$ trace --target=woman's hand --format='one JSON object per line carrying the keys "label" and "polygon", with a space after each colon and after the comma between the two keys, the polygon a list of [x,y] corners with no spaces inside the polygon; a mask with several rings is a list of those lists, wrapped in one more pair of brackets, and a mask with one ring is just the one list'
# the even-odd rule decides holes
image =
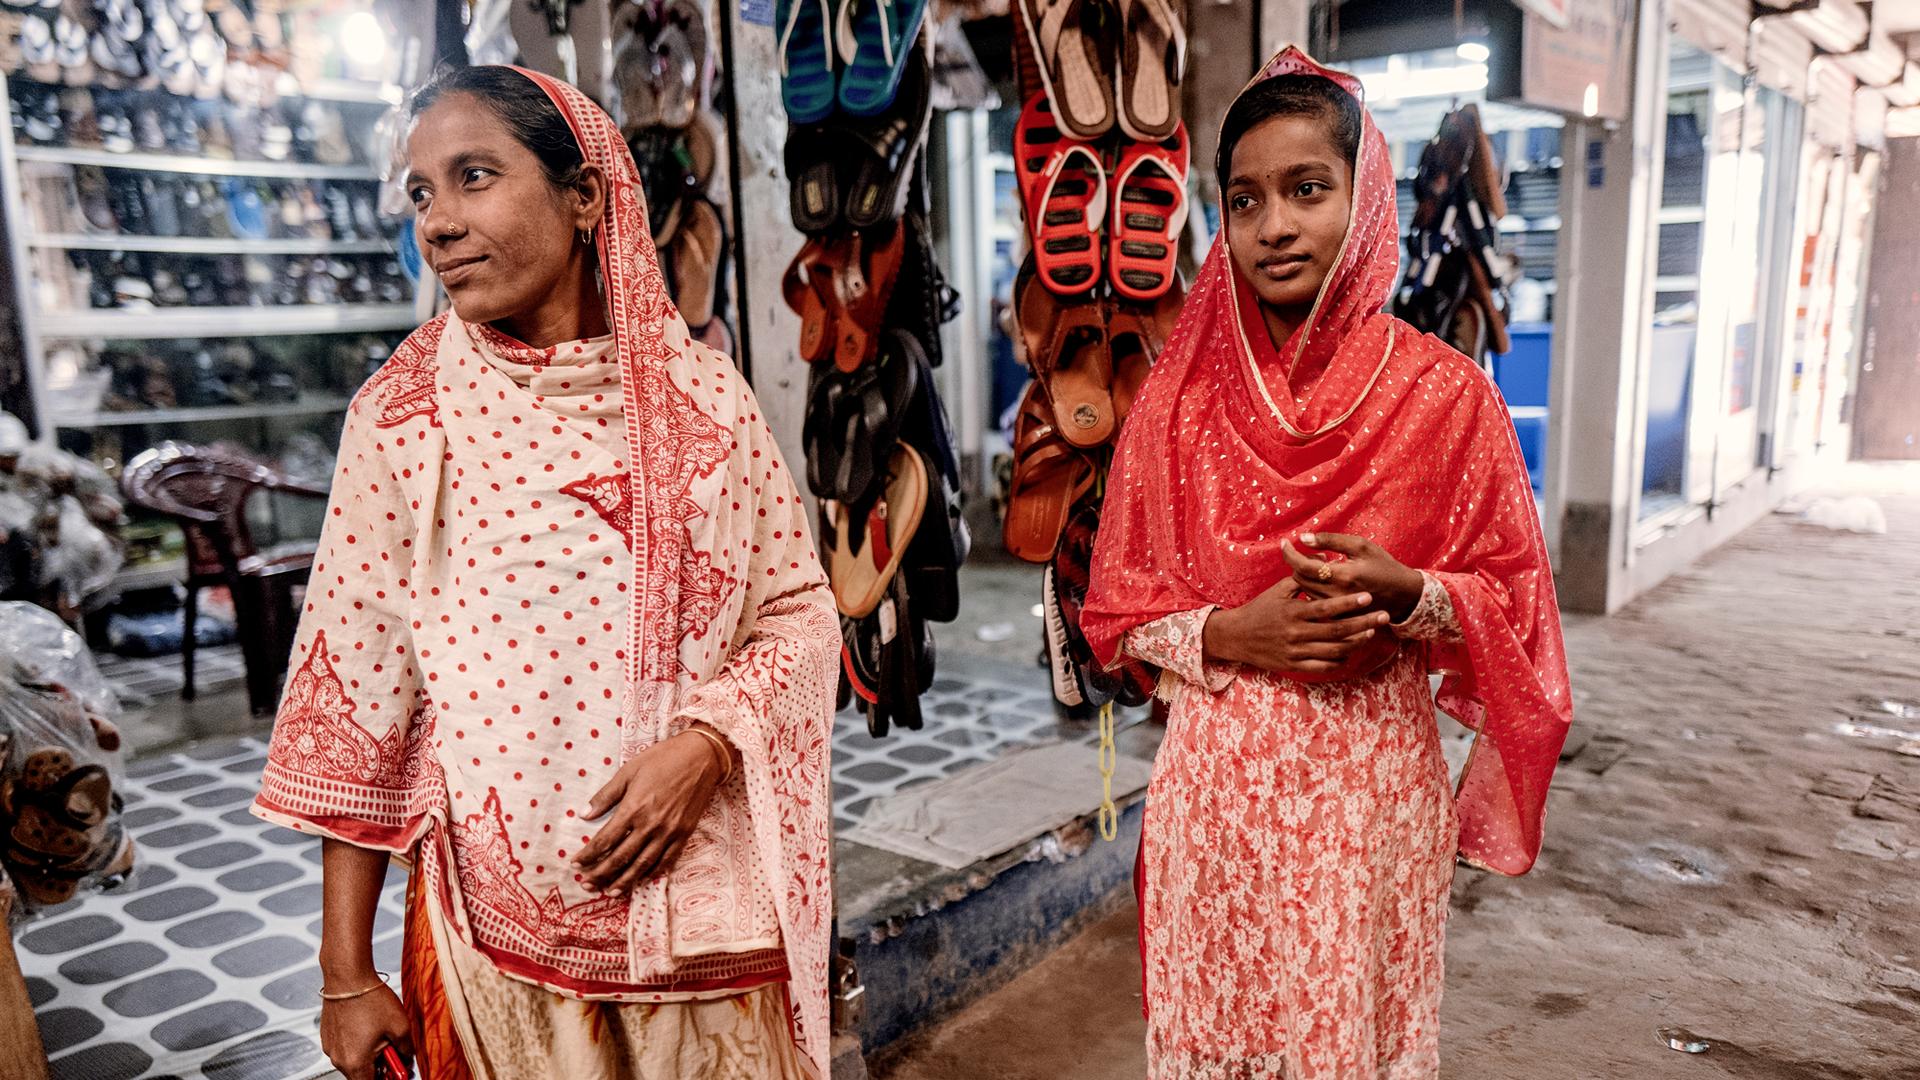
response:
{"label": "woman's hand", "polygon": [[1374,601],[1366,592],[1309,601],[1296,599],[1303,586],[1290,576],[1240,608],[1215,610],[1203,630],[1204,654],[1212,660],[1244,664],[1270,672],[1324,673],[1336,669],[1389,620],[1382,611],[1362,611]]}
{"label": "woman's hand", "polygon": [[1325,532],[1301,534],[1299,541],[1306,547],[1344,555],[1344,560],[1330,561],[1303,553],[1290,542],[1283,542],[1283,554],[1301,588],[1318,597],[1336,597],[1365,591],[1375,599],[1374,610],[1387,612],[1393,622],[1403,622],[1414,612],[1424,588],[1424,575],[1404,565],[1378,545],[1363,537]]}
{"label": "woman's hand", "polygon": [[[369,993],[351,999],[323,1002],[320,1017],[321,1046],[335,1068],[348,1080],[375,1080],[375,1063],[384,1044],[392,1044],[407,1060],[412,1058],[408,1017],[398,996],[391,988],[383,985]],[[338,993],[358,989],[366,983],[378,981],[378,976],[369,970],[364,981],[327,988]]]}
{"label": "woman's hand", "polygon": [[671,866],[708,806],[726,769],[711,738],[685,731],[645,749],[623,765],[612,780],[591,798],[585,820],[594,820],[610,813],[604,825],[575,856],[572,863],[584,873],[588,887],[618,896]]}

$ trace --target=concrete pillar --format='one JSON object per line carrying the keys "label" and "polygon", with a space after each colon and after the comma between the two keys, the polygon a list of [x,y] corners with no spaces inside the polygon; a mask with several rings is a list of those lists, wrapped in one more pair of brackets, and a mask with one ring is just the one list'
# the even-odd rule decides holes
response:
{"label": "concrete pillar", "polygon": [[1563,607],[1571,611],[1610,612],[1629,597],[1627,567],[1631,559],[1646,405],[1642,363],[1649,350],[1652,291],[1651,223],[1657,212],[1665,143],[1667,23],[1664,0],[1645,0],[1639,18],[1630,123],[1610,130],[1597,121],[1569,122],[1563,135],[1562,226],[1556,269],[1558,288],[1550,390],[1548,469],[1545,488],[1545,526]]}
{"label": "concrete pillar", "polygon": [[786,118],[780,94],[776,29],[770,25],[773,4],[720,4],[724,12],[725,75],[732,103],[730,147],[734,177],[733,228],[738,343],[736,349],[786,461],[797,471],[803,468],[801,433],[808,368],[798,353],[799,320],[784,304],[780,288],[784,271],[804,239],[791,221],[783,159]]}
{"label": "concrete pillar", "polygon": [[1311,0],[1260,0],[1258,20],[1258,58],[1255,63],[1261,62],[1287,44],[1295,44],[1304,49],[1308,48]]}

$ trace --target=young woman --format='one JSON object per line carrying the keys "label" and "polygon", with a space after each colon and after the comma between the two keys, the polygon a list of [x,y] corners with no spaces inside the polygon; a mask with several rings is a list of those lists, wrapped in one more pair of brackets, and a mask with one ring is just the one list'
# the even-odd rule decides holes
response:
{"label": "young woman", "polygon": [[[1158,667],[1173,714],[1151,786],[1139,874],[1151,1077],[1250,1080],[1402,1080],[1437,1077],[1443,930],[1455,857],[1509,875],[1527,871],[1539,850],[1544,792],[1571,716],[1556,602],[1528,480],[1502,399],[1470,360],[1380,312],[1397,274],[1394,183],[1384,141],[1360,105],[1360,84],[1287,49],[1231,105],[1217,156],[1225,226],[1123,434],[1099,540],[1083,628],[1104,662],[1124,653]],[[1457,797],[1450,790],[1428,689],[1430,672],[1446,672],[1440,703],[1479,733]]]}
{"label": "young woman", "polygon": [[[634,163],[611,120],[576,89],[519,69],[484,66],[445,74],[416,97],[407,179],[420,247],[452,299],[452,311],[419,328],[357,395],[347,419],[326,527],[255,813],[323,838],[322,1047],[350,1080],[367,1080],[384,1045],[415,1054],[426,1077],[824,1077],[830,899],[827,766],[839,640],[837,620],[796,490],[750,391],[729,359],[696,342],[664,292]],[[370,946],[376,902],[390,854],[411,857],[402,999],[375,973]]]}

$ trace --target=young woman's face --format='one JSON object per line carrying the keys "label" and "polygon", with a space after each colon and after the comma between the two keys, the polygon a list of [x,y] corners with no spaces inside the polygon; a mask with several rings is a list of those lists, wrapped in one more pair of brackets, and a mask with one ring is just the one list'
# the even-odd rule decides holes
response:
{"label": "young woman's face", "polygon": [[492,112],[469,94],[451,94],[434,103],[419,117],[408,140],[409,168],[407,190],[416,212],[415,233],[425,259],[439,277],[460,317],[468,322],[494,323],[518,319],[556,295],[572,295],[566,276],[580,274],[578,233],[599,220],[598,189],[555,191],[538,160]]}
{"label": "young woman's face", "polygon": [[1259,299],[1269,306],[1305,315],[1334,265],[1347,230],[1352,199],[1352,169],[1318,116],[1284,115],[1267,119],[1248,130],[1234,147],[1224,198],[1229,251],[1239,271],[1251,284]]}

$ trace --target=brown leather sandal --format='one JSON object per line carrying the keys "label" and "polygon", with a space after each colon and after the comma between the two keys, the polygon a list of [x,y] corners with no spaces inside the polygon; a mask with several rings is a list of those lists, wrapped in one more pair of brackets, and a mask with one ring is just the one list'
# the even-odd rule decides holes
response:
{"label": "brown leather sandal", "polygon": [[1073,505],[1094,485],[1096,470],[1094,460],[1062,439],[1052,420],[1043,385],[1036,380],[1028,389],[1014,427],[1014,462],[1003,526],[1003,544],[1011,555],[1028,562],[1045,563],[1052,558]]}
{"label": "brown leather sandal", "polygon": [[1177,323],[1184,300],[1184,289],[1176,279],[1173,287],[1156,301],[1146,304],[1117,300],[1112,302],[1107,326],[1113,369],[1112,398],[1117,425],[1123,425],[1152,366],[1157,360]]}
{"label": "brown leather sandal", "polygon": [[717,276],[723,254],[724,228],[717,209],[704,198],[691,197],[676,239],[673,265],[675,296],[680,312],[690,327],[704,327],[714,317],[718,283]]}
{"label": "brown leather sandal", "polygon": [[1103,305],[1095,302],[1064,302],[1039,280],[1030,257],[1022,268],[1015,283],[1016,313],[1028,366],[1044,387],[1060,437],[1077,448],[1092,449],[1110,440],[1117,426],[1111,391],[1113,372]]}

